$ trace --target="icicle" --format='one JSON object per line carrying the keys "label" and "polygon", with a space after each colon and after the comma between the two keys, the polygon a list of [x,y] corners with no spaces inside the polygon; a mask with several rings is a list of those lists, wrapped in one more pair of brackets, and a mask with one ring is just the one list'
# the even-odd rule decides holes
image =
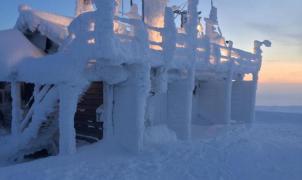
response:
{"label": "icicle", "polygon": [[213,1],[214,0],[211,0],[211,4],[210,19],[214,22],[218,22],[217,12],[217,8],[214,6]]}

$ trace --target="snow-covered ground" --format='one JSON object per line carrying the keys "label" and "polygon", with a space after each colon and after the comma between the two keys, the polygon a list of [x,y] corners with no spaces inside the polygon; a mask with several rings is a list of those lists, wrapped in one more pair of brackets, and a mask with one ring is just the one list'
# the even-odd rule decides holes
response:
{"label": "snow-covered ground", "polygon": [[77,154],[73,156],[63,157],[53,157],[13,166],[0,168],[0,180],[22,180],[26,179],[35,180],[75,180],[118,179],[140,180],[149,179],[179,179],[236,180],[302,180],[302,111],[293,113],[290,107],[282,109],[282,112],[276,112],[277,110],[271,107],[259,107],[256,116],[257,120],[251,127],[247,127],[240,125],[232,125],[228,127],[206,127],[194,126],[193,133],[194,139],[190,142],[173,142],[162,144],[148,145],[145,151],[137,155],[119,151],[116,147],[110,146],[100,143],[81,148]]}
{"label": "snow-covered ground", "polygon": [[[258,111],[275,112],[291,113],[298,114],[302,114],[302,106],[259,106],[256,108]],[[302,94],[301,95],[302,97]]]}

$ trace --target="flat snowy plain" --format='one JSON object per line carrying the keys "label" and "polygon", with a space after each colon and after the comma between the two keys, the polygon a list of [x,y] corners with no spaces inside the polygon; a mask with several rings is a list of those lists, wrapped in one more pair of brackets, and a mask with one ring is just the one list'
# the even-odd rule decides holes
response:
{"label": "flat snowy plain", "polygon": [[[147,144],[145,150],[137,155],[119,151],[116,147],[107,145],[105,148],[102,142],[93,145],[80,148],[77,154],[73,156],[61,157],[52,157],[18,165],[5,167],[0,168],[0,180],[101,180],[105,179],[146,180],[160,179],[167,180],[181,180],[194,179],[199,180],[203,179],[208,180],[302,180],[302,107],[295,107],[295,112],[292,107],[259,107],[256,116],[256,122],[250,127],[239,125],[207,127],[194,126],[193,133],[193,140],[190,142],[179,142],[174,141],[167,143]],[[158,139],[165,139],[165,136],[160,137],[160,133]]]}

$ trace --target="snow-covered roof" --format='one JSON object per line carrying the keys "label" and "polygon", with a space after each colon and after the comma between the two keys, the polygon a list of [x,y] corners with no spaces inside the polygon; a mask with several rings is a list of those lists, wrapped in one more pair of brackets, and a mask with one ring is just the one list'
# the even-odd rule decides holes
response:
{"label": "snow-covered roof", "polygon": [[29,30],[33,32],[38,31],[43,35],[47,36],[50,39],[54,42],[60,45],[62,44],[65,39],[68,35],[68,29],[67,29],[69,25],[73,19],[68,17],[63,16],[41,11],[35,10],[25,5],[21,6],[20,6],[19,10],[20,14],[16,24],[16,28],[23,32],[25,32]]}
{"label": "snow-covered roof", "polygon": [[44,53],[42,52],[31,43],[20,31],[16,30],[3,30],[5,31],[0,31],[0,40],[1,38],[0,45],[0,80],[4,81],[8,80],[10,75],[16,68],[16,66],[24,60],[28,58],[35,58],[40,57],[44,55]]}

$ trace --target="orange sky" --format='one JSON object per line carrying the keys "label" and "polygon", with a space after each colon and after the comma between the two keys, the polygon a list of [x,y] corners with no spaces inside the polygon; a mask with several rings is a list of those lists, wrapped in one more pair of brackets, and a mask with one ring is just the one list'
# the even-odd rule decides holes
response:
{"label": "orange sky", "polygon": [[297,84],[298,83],[302,84],[302,63],[297,61],[267,61],[263,60],[263,64],[260,75],[260,82],[263,83],[293,83]]}

